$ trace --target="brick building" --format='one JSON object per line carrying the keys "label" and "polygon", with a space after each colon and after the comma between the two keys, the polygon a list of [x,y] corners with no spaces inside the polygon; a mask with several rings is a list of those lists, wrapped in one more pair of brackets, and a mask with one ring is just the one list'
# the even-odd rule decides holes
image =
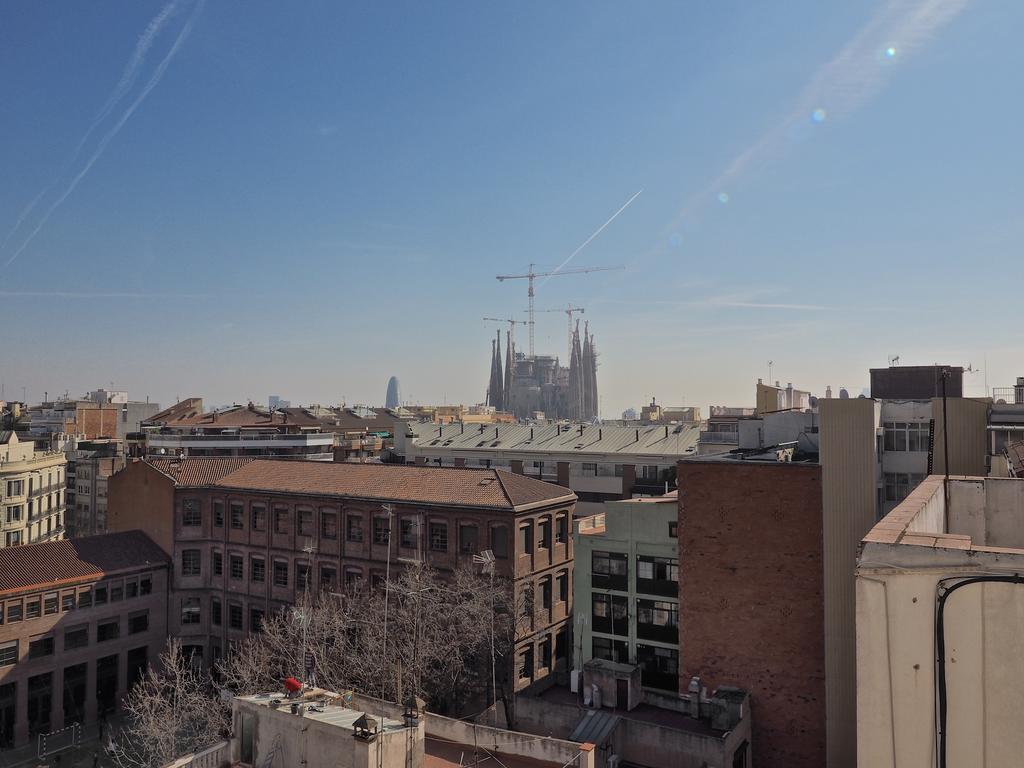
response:
{"label": "brick building", "polygon": [[132,684],[165,647],[167,629],[168,556],[139,530],[121,533],[40,543],[0,550],[0,750],[32,743],[38,735],[76,723],[90,727],[102,712],[115,709]]}
{"label": "brick building", "polygon": [[762,460],[732,456],[725,458],[682,461],[679,465],[679,653],[680,691],[685,692],[692,676],[700,676],[703,686],[736,685],[749,691],[753,716],[753,756],[758,767],[815,768],[826,764],[825,635],[824,559],[821,468],[816,462]]}
{"label": "brick building", "polygon": [[108,524],[113,531],[144,527],[175,562],[169,632],[210,662],[224,652],[225,646],[257,628],[263,617],[295,602],[297,594],[306,588],[332,590],[364,578],[372,583],[384,578],[386,563],[420,559],[441,572],[472,564],[472,554],[491,548],[497,559],[497,575],[511,578],[518,595],[533,587],[536,606],[531,627],[521,630],[516,643],[520,689],[567,664],[573,552],[570,526],[577,497],[565,488],[503,471],[395,465],[306,462],[236,458],[133,461],[109,481]]}

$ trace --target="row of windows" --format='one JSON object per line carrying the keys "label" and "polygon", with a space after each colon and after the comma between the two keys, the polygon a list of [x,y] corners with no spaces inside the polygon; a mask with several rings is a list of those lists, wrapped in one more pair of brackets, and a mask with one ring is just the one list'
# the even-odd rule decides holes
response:
{"label": "row of windows", "polygon": [[926,452],[930,450],[930,422],[883,422],[883,447],[885,451],[903,451]]}
{"label": "row of windows", "polygon": [[535,652],[532,646],[519,651],[517,655],[517,666],[519,678],[524,680],[534,678],[535,671],[547,673],[553,669],[553,664],[566,658],[567,648],[567,633],[563,630],[555,634],[554,653],[552,657],[552,642],[550,637],[546,637],[539,642],[536,666],[535,665]]}
{"label": "row of windows", "polygon": [[139,576],[107,582],[93,586],[25,598],[11,599],[0,605],[0,624],[20,622],[24,619],[32,619],[80,609],[84,609],[148,595],[152,592],[152,575]]}
{"label": "row of windows", "polygon": [[[678,686],[678,650],[638,644],[635,662],[641,667],[641,682],[643,686],[676,691]],[[592,657],[622,663],[634,663],[630,658],[628,641],[592,636]]]}
{"label": "row of windows", "polygon": [[[670,596],[678,594],[678,581],[679,577],[678,560],[674,558],[640,555],[636,557],[636,591]],[[629,568],[628,555],[625,553],[594,550],[591,557],[591,572],[593,586],[604,589],[629,590]]]}
{"label": "row of windows", "polygon": [[[646,599],[635,600],[636,612],[637,635],[641,637],[672,642],[677,638],[678,618],[678,603]],[[622,636],[629,636],[629,621],[627,597],[602,593],[592,593],[592,628],[596,631]]]}
{"label": "row of windows", "polygon": [[[186,549],[181,552],[181,576],[196,577],[202,575],[201,549]],[[283,559],[273,559],[270,576],[275,587],[288,588],[291,569],[290,561]],[[266,583],[268,575],[266,557],[249,555],[248,582],[260,584]],[[227,574],[232,581],[246,581],[245,554],[228,553]],[[338,584],[338,570],[336,566],[328,564],[321,564],[319,570],[320,579],[319,584],[321,589],[334,589]],[[294,567],[294,582],[296,589],[303,590],[311,586],[310,577],[310,564],[297,561]],[[215,549],[211,554],[211,572],[213,576],[223,576],[225,571],[224,553]],[[351,586],[363,577],[363,570],[357,566],[345,567],[345,586]]]}
{"label": "row of windows", "polygon": [[[450,543],[449,523],[444,521],[428,521],[426,543],[431,551],[448,552]],[[458,528],[458,550],[463,553],[476,553],[479,545],[479,530],[477,524],[459,523]],[[400,546],[404,548],[419,548],[418,521],[416,517],[404,516],[399,519]],[[365,516],[360,513],[348,513],[345,517],[345,540],[355,543],[364,542],[367,532],[364,525]],[[339,538],[339,512],[327,509],[320,509],[320,537],[331,540]],[[182,506],[182,527],[198,527],[202,525],[201,505],[199,499],[184,499]],[[391,525],[387,516],[372,516],[372,540],[375,545],[385,545],[390,541]],[[491,548],[496,557],[508,558],[508,544],[507,531],[504,526],[491,526]],[[266,504],[253,502],[249,504],[250,531],[266,531]],[[229,502],[229,527],[238,530],[245,530],[245,505],[241,502]],[[274,506],[274,533],[286,534],[289,530],[291,511],[288,507]],[[300,536],[312,536],[314,529],[313,509],[299,509],[297,531]],[[554,541],[562,544],[567,543],[569,535],[569,521],[568,512],[558,514],[555,520]],[[538,522],[539,532],[538,547],[551,548],[552,522],[549,517]],[[525,553],[533,552],[533,522],[521,526],[520,533]],[[213,500],[212,505],[214,527],[224,527],[224,501]]]}
{"label": "row of windows", "polygon": [[[88,647],[90,640],[89,624],[83,624],[67,628],[63,632],[63,652]],[[53,656],[55,652],[55,635],[51,634],[31,638],[28,644],[28,659],[33,660]],[[121,638],[121,620],[119,616],[110,619],[97,621],[95,631],[95,640],[97,644]],[[149,611],[141,611],[128,615],[125,629],[129,636],[146,632],[149,628]],[[15,665],[19,658],[19,639],[0,644],[0,667]]]}
{"label": "row of windows", "polygon": [[63,483],[63,469],[57,469],[55,475],[53,471],[47,472],[47,483],[45,487],[42,483],[42,477],[39,478],[40,482],[36,486],[34,476],[29,477],[27,483],[22,479],[8,480],[6,483],[6,497],[20,497],[26,493],[31,494],[35,491],[44,490]]}

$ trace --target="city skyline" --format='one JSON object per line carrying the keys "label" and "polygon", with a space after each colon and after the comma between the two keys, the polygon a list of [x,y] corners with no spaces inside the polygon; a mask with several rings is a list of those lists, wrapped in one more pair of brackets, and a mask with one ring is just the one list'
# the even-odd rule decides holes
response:
{"label": "city skyline", "polygon": [[[558,277],[538,284],[537,307],[582,306],[601,339],[601,414],[610,418],[650,400],[676,405],[750,404],[756,378],[773,378],[821,394],[827,385],[859,393],[867,371],[900,354],[902,363],[972,365],[964,387],[971,396],[1015,381],[1017,350],[990,331],[1001,316],[978,307],[1012,306],[1023,268],[1012,252],[1024,229],[1014,213],[1024,200],[1012,94],[1021,58],[1011,32],[1024,10],[1011,2],[853,2],[837,8],[803,1],[779,7],[575,4],[510,8],[310,5],[295,9],[255,6],[242,16],[224,5],[181,2],[11,8],[0,36],[0,65],[19,76],[0,83],[9,131],[0,151],[8,182],[0,186],[0,295],[7,310],[1,378],[8,398],[84,391],[106,382],[161,403],[197,394],[210,403],[265,400],[268,392],[286,392],[293,402],[378,402],[387,376],[398,375],[408,401],[482,403],[486,389],[486,315],[522,316],[526,286],[493,279],[538,267],[625,265],[626,271]],[[564,316],[538,314],[537,352],[565,354]]]}

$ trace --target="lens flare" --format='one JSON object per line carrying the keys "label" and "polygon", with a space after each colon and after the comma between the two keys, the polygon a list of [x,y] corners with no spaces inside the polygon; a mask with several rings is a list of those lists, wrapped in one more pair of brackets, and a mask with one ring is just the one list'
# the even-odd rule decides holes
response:
{"label": "lens flare", "polygon": [[727,204],[729,202],[730,198],[729,194],[725,192],[720,192],[717,196],[718,201],[723,204]]}
{"label": "lens flare", "polygon": [[814,123],[819,123],[824,122],[827,116],[826,110],[822,108],[816,108],[813,112],[811,117]]}
{"label": "lens flare", "polygon": [[895,47],[888,47],[885,51],[885,56],[888,58],[894,58],[897,52]]}

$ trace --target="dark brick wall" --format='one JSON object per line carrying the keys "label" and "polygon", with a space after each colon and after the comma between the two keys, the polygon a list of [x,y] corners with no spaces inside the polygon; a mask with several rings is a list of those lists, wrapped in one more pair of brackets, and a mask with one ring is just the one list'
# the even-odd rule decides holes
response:
{"label": "dark brick wall", "polygon": [[692,676],[699,675],[709,690],[723,684],[740,686],[751,693],[754,763],[761,768],[818,768],[825,765],[826,732],[824,670],[824,630],[821,475],[820,465],[679,462],[680,658],[680,690],[685,691]]}

